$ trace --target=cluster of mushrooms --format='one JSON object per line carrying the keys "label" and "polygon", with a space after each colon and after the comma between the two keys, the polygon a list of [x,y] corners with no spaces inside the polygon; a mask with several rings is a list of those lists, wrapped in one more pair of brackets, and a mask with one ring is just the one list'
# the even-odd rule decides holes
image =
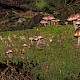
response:
{"label": "cluster of mushrooms", "polygon": [[68,21],[72,21],[75,28],[75,31],[74,36],[77,37],[78,37],[78,44],[80,47],[80,13],[76,13],[78,14],[73,14],[68,17],[67,19]]}
{"label": "cluster of mushrooms", "polygon": [[33,44],[33,40],[34,42],[35,40],[37,45],[42,44],[46,44],[43,39],[43,36],[39,35],[35,36],[34,38],[32,37],[29,38],[29,41],[30,39],[32,46]]}
{"label": "cluster of mushrooms", "polygon": [[[29,39],[31,43],[31,45],[33,45],[35,41],[36,43],[36,45],[45,44],[46,44],[43,37],[44,36],[38,35],[34,37],[30,37]],[[14,55],[11,54],[13,53],[12,46],[11,45],[7,45],[7,49],[6,53],[9,58],[10,58]],[[24,42],[23,47],[27,47],[27,44],[25,43]],[[20,53],[23,54],[24,54],[22,50]],[[24,57],[22,56],[21,56],[22,58]]]}
{"label": "cluster of mushrooms", "polygon": [[44,25],[45,27],[47,24],[52,25],[58,25],[60,21],[60,20],[56,18],[52,15],[48,14],[49,15],[44,16],[40,22],[40,24]]}

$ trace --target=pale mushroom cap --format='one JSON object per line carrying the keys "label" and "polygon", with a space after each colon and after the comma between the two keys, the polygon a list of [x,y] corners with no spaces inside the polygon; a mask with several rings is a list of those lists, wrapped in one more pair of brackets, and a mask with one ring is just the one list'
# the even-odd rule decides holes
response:
{"label": "pale mushroom cap", "polygon": [[76,19],[79,20],[80,20],[80,18]]}
{"label": "pale mushroom cap", "polygon": [[41,19],[48,20],[48,16],[45,16]]}
{"label": "pale mushroom cap", "polygon": [[35,38],[31,37],[30,36],[29,40],[33,40]]}
{"label": "pale mushroom cap", "polygon": [[80,13],[77,13],[75,16],[78,18],[80,18]]}
{"label": "pale mushroom cap", "polygon": [[55,17],[51,15],[50,16],[49,14],[48,19],[51,20],[55,19]]}
{"label": "pale mushroom cap", "polygon": [[51,15],[46,15],[48,16],[45,16],[41,19],[47,20],[51,20],[55,19],[55,17]]}
{"label": "pale mushroom cap", "polygon": [[80,37],[80,27],[78,28],[77,28],[74,34],[74,36],[79,37]]}
{"label": "pale mushroom cap", "polygon": [[42,24],[46,24],[48,22],[44,20],[41,20],[40,23]]}
{"label": "pale mushroom cap", "polygon": [[10,49],[10,50],[7,51],[10,53],[14,52]]}
{"label": "pale mushroom cap", "polygon": [[6,53],[12,53],[13,52],[10,48]]}
{"label": "pale mushroom cap", "polygon": [[44,38],[40,35],[36,37],[39,39],[41,39]]}
{"label": "pale mushroom cap", "polygon": [[76,24],[80,24],[80,20],[76,20],[75,23]]}
{"label": "pale mushroom cap", "polygon": [[23,47],[27,47],[27,44],[23,44]]}
{"label": "pale mushroom cap", "polygon": [[37,37],[33,39],[36,41],[39,39]]}
{"label": "pale mushroom cap", "polygon": [[37,41],[38,39],[37,35],[36,37],[35,35],[34,40]]}

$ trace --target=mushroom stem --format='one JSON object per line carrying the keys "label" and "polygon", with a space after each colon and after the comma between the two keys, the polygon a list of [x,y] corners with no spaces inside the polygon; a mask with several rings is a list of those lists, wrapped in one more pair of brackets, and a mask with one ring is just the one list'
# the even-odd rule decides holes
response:
{"label": "mushroom stem", "polygon": [[33,45],[33,40],[31,40],[31,44]]}
{"label": "mushroom stem", "polygon": [[80,37],[78,37],[78,45],[80,45]]}
{"label": "mushroom stem", "polygon": [[37,42],[37,45],[41,44],[40,43],[40,38]]}
{"label": "mushroom stem", "polygon": [[77,26],[74,20],[73,23],[73,24],[76,30],[78,28],[78,24]]}
{"label": "mushroom stem", "polygon": [[46,26],[46,24],[43,25]]}

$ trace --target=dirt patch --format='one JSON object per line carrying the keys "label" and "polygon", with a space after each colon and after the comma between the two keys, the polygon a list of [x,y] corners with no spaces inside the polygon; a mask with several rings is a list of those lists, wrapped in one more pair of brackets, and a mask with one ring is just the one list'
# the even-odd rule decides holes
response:
{"label": "dirt patch", "polygon": [[9,64],[3,63],[0,62],[0,80],[32,80],[32,73],[31,72],[28,68],[24,69],[23,64],[23,62],[18,62],[18,64],[16,64],[12,62],[8,63]]}

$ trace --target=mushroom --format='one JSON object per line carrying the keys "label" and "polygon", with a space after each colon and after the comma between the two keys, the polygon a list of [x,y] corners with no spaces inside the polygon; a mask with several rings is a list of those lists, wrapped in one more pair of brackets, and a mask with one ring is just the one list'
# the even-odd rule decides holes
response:
{"label": "mushroom", "polygon": [[54,20],[55,18],[55,17],[51,15],[48,15],[42,18],[43,19],[49,22],[49,24],[51,24],[51,20]]}
{"label": "mushroom", "polygon": [[26,45],[24,42],[23,47],[27,47],[27,43]]}
{"label": "mushroom", "polygon": [[53,25],[58,25],[60,20],[58,19],[54,19],[56,20],[52,20]]}
{"label": "mushroom", "polygon": [[50,25],[51,23],[51,21],[55,19],[55,17],[51,15],[48,15],[48,20]]}
{"label": "mushroom", "polygon": [[45,16],[41,19],[48,21],[48,19],[49,21],[48,16]]}
{"label": "mushroom", "polygon": [[38,46],[38,40],[39,40],[37,36],[35,36],[34,41],[36,41],[36,42]]}
{"label": "mushroom", "polygon": [[55,20],[51,20],[51,24],[54,25],[56,25],[56,21]]}
{"label": "mushroom", "polygon": [[80,13],[77,13],[75,16],[78,18],[80,18]]}
{"label": "mushroom", "polygon": [[47,22],[48,21],[42,20],[41,19],[40,24],[44,24],[42,25],[46,26]]}
{"label": "mushroom", "polygon": [[7,53],[6,51],[8,57],[11,58],[12,56],[12,51],[13,53],[12,49],[8,49]]}
{"label": "mushroom", "polygon": [[49,14],[48,19],[51,20],[55,19],[55,17],[51,15],[50,16]]}
{"label": "mushroom", "polygon": [[80,20],[79,19],[75,21],[75,24],[79,26],[77,27],[80,27]]}
{"label": "mushroom", "polygon": [[75,22],[76,24],[80,24],[80,20],[78,18]]}
{"label": "mushroom", "polygon": [[58,25],[60,21],[59,19],[56,19],[56,24]]}
{"label": "mushroom", "polygon": [[78,28],[77,28],[74,34],[75,37],[78,37],[78,45],[80,45],[80,27]]}
{"label": "mushroom", "polygon": [[76,30],[78,27],[78,25],[76,25],[76,21],[80,16],[80,14],[78,12],[77,14],[73,14],[68,17],[67,20],[69,21],[73,21],[73,24]]}
{"label": "mushroom", "polygon": [[79,20],[80,20],[80,18],[76,19]]}
{"label": "mushroom", "polygon": [[40,35],[38,35],[37,37],[38,39],[42,39],[44,38]]}
{"label": "mushroom", "polygon": [[48,15],[42,18],[42,19],[46,20],[46,21],[55,19],[55,17],[51,15]]}
{"label": "mushroom", "polygon": [[64,24],[67,25],[68,23],[66,20]]}
{"label": "mushroom", "polygon": [[37,45],[42,44],[46,44],[43,40],[43,36],[39,35],[37,37],[36,35],[34,39],[37,43]]}
{"label": "mushroom", "polygon": [[69,21],[73,21],[73,26],[74,24],[75,29],[77,29],[77,27],[75,23],[75,20],[78,18],[74,15],[76,14],[72,14],[66,19]]}
{"label": "mushroom", "polygon": [[35,38],[31,37],[28,39],[30,40],[32,45],[33,45],[33,41],[34,39]]}
{"label": "mushroom", "polygon": [[34,41],[37,41],[38,39],[38,37],[36,35],[34,38]]}

